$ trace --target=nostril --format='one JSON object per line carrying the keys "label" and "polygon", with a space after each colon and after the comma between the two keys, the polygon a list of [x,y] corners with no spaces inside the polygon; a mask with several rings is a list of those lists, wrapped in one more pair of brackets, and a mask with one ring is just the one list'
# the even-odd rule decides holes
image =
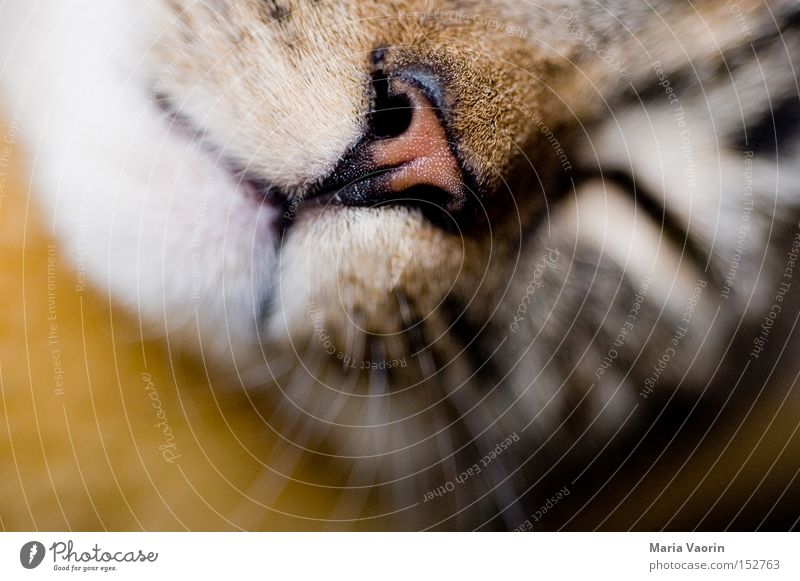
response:
{"label": "nostril", "polygon": [[311,193],[307,199],[320,198],[328,192],[333,203],[351,206],[375,206],[390,203],[417,206],[426,211],[435,206],[447,214],[462,213],[467,202],[466,177],[455,146],[449,135],[446,113],[442,107],[445,88],[438,76],[420,69],[394,69],[388,75],[383,65],[386,51],[376,52],[370,87],[369,127],[360,140],[351,147],[328,176]]}
{"label": "nostril", "polygon": [[395,96],[388,99],[381,107],[376,109],[372,117],[372,127],[376,138],[381,139],[385,139],[397,137],[403,134],[410,127],[413,116],[413,109],[409,100],[406,96]]}
{"label": "nostril", "polygon": [[404,94],[394,95],[390,93],[390,82],[385,76],[381,75],[373,78],[373,101],[371,117],[371,127],[376,139],[386,139],[398,137],[407,131],[411,125],[413,119],[414,107],[408,95]]}

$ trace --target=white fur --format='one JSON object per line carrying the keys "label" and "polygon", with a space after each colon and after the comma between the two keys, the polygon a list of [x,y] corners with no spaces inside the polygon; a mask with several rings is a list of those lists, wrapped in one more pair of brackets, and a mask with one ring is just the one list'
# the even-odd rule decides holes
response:
{"label": "white fur", "polygon": [[45,218],[82,277],[139,313],[149,331],[159,333],[183,330],[202,339],[210,352],[247,351],[256,338],[257,315],[276,265],[274,223],[275,210],[249,199],[213,155],[171,127],[168,117],[153,103],[137,67],[142,54],[131,38],[137,38],[139,19],[130,2],[76,4],[50,0],[36,3],[9,1],[0,6],[0,54],[3,58],[2,83],[5,103],[16,103],[24,149],[30,154],[32,189],[45,204]]}

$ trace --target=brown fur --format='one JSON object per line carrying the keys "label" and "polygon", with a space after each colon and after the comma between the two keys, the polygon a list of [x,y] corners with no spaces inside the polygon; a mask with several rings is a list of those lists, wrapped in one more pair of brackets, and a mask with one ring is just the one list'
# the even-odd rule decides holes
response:
{"label": "brown fur", "polygon": [[[534,12],[515,2],[440,1],[278,2],[172,0],[148,4],[143,37],[142,93],[168,101],[215,146],[290,197],[303,200],[365,131],[374,51],[386,47],[385,73],[413,66],[434,72],[446,88],[443,107],[451,139],[480,201],[478,218],[453,231],[441,228],[411,208],[306,208],[296,216],[282,243],[273,296],[256,339],[255,359],[201,351],[178,335],[151,337],[148,323],[110,297],[101,276],[88,291],[77,292],[69,248],[50,235],[22,177],[15,178],[2,200],[3,332],[0,368],[6,429],[0,432],[0,462],[10,478],[0,497],[0,518],[7,529],[363,529],[479,526],[509,502],[506,474],[522,467],[535,481],[572,442],[583,442],[590,458],[637,404],[636,390],[671,334],[696,279],[715,276],[728,259],[725,230],[706,271],[685,257],[620,189],[592,179],[575,186],[535,118],[545,119],[577,168],[651,153],[609,147],[587,153],[587,145],[614,143],[615,129],[632,140],[646,131],[623,108],[653,85],[652,61],[657,58],[674,81],[691,63],[704,75],[741,42],[740,31],[724,2],[610,2],[615,18],[592,3],[547,1]],[[587,504],[549,526],[617,528],[695,527],[715,501],[713,523],[727,524],[752,495],[773,501],[797,474],[797,398],[786,399],[796,371],[788,365],[750,414],[743,403],[725,412],[735,428],[709,420],[709,434],[675,431],[676,443],[651,472],[648,457],[610,477],[610,485],[581,492]],[[488,483],[499,500],[462,521],[446,519],[476,496],[477,479],[441,505],[420,505],[423,494],[471,463],[462,450],[480,454],[534,416],[539,422]],[[727,328],[705,337],[715,310],[707,308],[675,355],[684,359],[665,374],[659,400],[648,409],[655,415],[676,385],[692,394],[712,378],[729,336]],[[619,377],[596,383],[592,376],[627,309],[627,296],[640,282],[638,267],[658,263],[658,287],[619,363]],[[550,246],[561,248],[565,261],[547,273],[541,308],[513,337],[507,329],[540,255]],[[623,80],[557,20],[564,6],[578,13],[578,26],[595,32],[608,53],[631,69]],[[320,346],[323,331],[338,351],[362,360],[409,360],[414,364],[386,373],[352,374]],[[707,244],[718,192],[701,190],[688,233]],[[726,167],[730,154],[703,118],[694,127],[698,142],[716,138],[697,158]],[[749,284],[768,296],[775,269],[753,282],[743,266],[740,293],[724,312],[744,313]],[[675,128],[660,91],[647,118],[660,138]],[[738,2],[754,27],[770,24],[762,2]],[[216,324],[195,334],[224,341],[230,329]],[[752,271],[762,249],[778,242],[757,239],[746,264]],[[500,527],[516,527],[525,515],[509,508]],[[555,448],[537,457],[530,452],[553,433]],[[667,148],[658,166],[672,172],[677,154]],[[190,337],[203,322],[201,310],[186,326]],[[155,393],[171,433],[158,426]],[[26,163],[16,151],[13,166],[22,174]],[[757,323],[762,313],[747,312],[745,326]],[[414,514],[387,512],[420,504]],[[671,212],[686,200],[665,201]],[[64,389],[54,385],[63,367]]]}

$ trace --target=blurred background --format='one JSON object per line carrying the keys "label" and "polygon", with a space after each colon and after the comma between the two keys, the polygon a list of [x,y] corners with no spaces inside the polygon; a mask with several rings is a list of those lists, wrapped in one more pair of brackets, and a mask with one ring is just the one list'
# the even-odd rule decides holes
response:
{"label": "blurred background", "polygon": [[[336,520],[337,491],[298,483],[320,466],[301,462],[292,476],[280,475],[260,458],[281,456],[281,443],[265,425],[247,393],[217,388],[201,364],[181,356],[165,341],[141,339],[138,321],[112,305],[103,291],[85,286],[78,275],[65,269],[58,245],[41,219],[26,178],[27,156],[14,145],[14,131],[6,120],[0,127],[5,149],[0,161],[0,456],[0,526],[5,530],[323,530],[403,528],[398,519]],[[695,433],[680,424],[687,410],[666,411],[658,419],[660,425],[624,456],[610,454],[570,486],[570,495],[549,513],[547,523],[532,523],[534,529],[606,530],[701,529],[782,529],[796,527],[800,504],[800,398],[795,384],[798,362],[789,356],[772,372],[777,388],[748,405],[729,406],[719,422],[719,410],[706,410],[712,427]]]}

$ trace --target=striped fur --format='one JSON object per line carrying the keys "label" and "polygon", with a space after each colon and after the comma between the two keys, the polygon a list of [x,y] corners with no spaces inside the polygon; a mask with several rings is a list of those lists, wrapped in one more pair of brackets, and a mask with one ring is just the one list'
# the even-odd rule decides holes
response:
{"label": "striped fur", "polygon": [[[465,529],[680,527],[796,527],[799,514],[779,516],[772,510],[786,496],[753,486],[764,506],[733,514],[704,505],[685,508],[691,496],[659,500],[675,478],[658,480],[659,463],[673,446],[689,450],[684,467],[728,418],[744,426],[754,403],[790,394],[798,364],[794,360],[800,233],[800,5],[792,1],[545,1],[537,7],[506,1],[290,2],[160,0],[138,10],[129,3],[108,18],[113,34],[92,40],[100,47],[125,34],[138,41],[118,54],[121,90],[103,89],[116,108],[95,110],[85,140],[67,154],[51,144],[76,130],[67,119],[84,90],[66,88],[65,107],[46,128],[27,117],[29,147],[45,142],[33,171],[47,215],[72,256],[121,303],[136,310],[153,336],[181,337],[185,351],[215,367],[220,388],[244,389],[264,423],[281,441],[257,460],[281,473],[312,472],[309,487],[336,491],[323,518],[328,528]],[[442,229],[415,208],[304,209],[302,200],[364,130],[366,57],[386,46],[389,67],[423,66],[448,80],[447,115],[454,145],[470,176],[478,219]],[[49,109],[53,82],[13,65],[4,75],[9,96],[36,88],[30,115]],[[696,491],[732,438],[719,441],[686,489]],[[84,192],[80,181],[58,173],[65,164],[101,174]],[[204,267],[197,296],[190,296],[194,235]],[[97,203],[89,218],[68,205],[82,195]],[[247,187],[279,203],[260,205],[238,195]],[[241,517],[249,528],[270,528],[269,514]],[[79,250],[78,228],[99,240],[95,249]],[[225,164],[235,165],[249,181],[229,184]],[[22,65],[26,62],[7,42],[0,49]],[[18,19],[29,10],[14,2],[7,12]],[[630,519],[618,514],[626,501],[637,507]],[[791,469],[778,479],[786,491],[793,481]],[[641,482],[652,482],[649,490],[628,498]],[[133,107],[136,123],[116,119]],[[105,148],[116,136],[125,148]],[[769,470],[751,476],[765,483]]]}

